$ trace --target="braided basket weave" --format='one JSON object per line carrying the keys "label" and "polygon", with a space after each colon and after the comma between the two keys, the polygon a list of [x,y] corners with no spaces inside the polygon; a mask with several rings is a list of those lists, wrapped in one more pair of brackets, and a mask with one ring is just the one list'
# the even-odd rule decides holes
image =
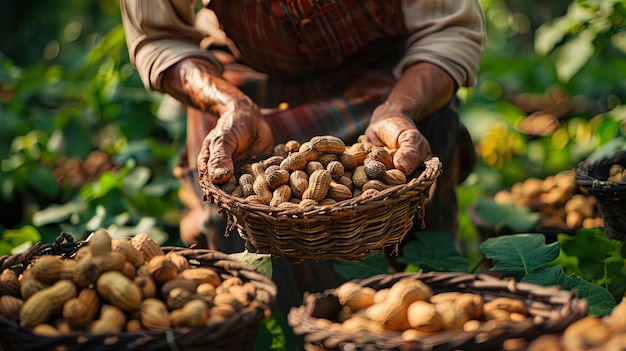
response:
{"label": "braided basket weave", "polygon": [[608,236],[614,239],[626,241],[626,183],[618,183],[607,180],[609,176],[609,170],[612,165],[617,164],[626,167],[626,152],[622,152],[617,155],[589,163],[585,162],[580,163],[576,169],[576,180],[581,190],[595,197],[600,214],[604,221],[604,227]]}
{"label": "braided basket weave", "polygon": [[[162,247],[165,252],[173,251],[187,258],[192,267],[210,267],[217,271],[222,279],[237,276],[244,282],[251,282],[256,286],[257,294],[253,303],[223,322],[200,328],[175,328],[164,331],[144,330],[139,331],[97,335],[84,332],[78,332],[56,336],[45,336],[34,334],[31,329],[22,327],[13,321],[0,317],[0,350],[26,350],[51,351],[56,350],[73,351],[135,350],[148,351],[177,350],[184,351],[253,350],[262,321],[270,312],[270,306],[274,303],[277,293],[275,284],[268,278],[253,267],[230,258],[227,254],[216,251],[170,247]],[[2,269],[14,269],[19,274],[36,257],[43,254],[57,254],[67,258],[72,257],[84,241],[62,243],[59,239],[53,244],[37,245],[22,255],[0,257],[0,265]]]}
{"label": "braided basket weave", "polygon": [[346,333],[335,329],[331,329],[319,319],[333,320],[341,307],[334,289],[320,293],[308,294],[301,306],[295,307],[289,312],[288,320],[297,335],[303,335],[307,350],[364,350],[424,351],[429,350],[445,351],[452,350],[501,350],[505,340],[512,338],[523,338],[531,340],[543,334],[561,332],[569,325],[587,314],[587,300],[574,298],[572,294],[557,287],[544,287],[533,284],[515,282],[514,280],[504,280],[488,275],[476,275],[461,273],[429,273],[402,273],[378,275],[365,279],[352,281],[366,287],[370,287],[378,290],[391,287],[395,283],[403,279],[420,280],[432,288],[434,293],[450,291],[470,292],[480,294],[486,302],[498,297],[509,297],[521,300],[526,304],[528,311],[533,318],[523,322],[503,322],[495,327],[485,325],[475,331],[453,330],[426,334],[416,340],[403,340],[400,332],[375,333],[363,330],[353,333]]}
{"label": "braided basket weave", "polygon": [[364,194],[330,205],[318,206],[306,208],[280,208],[248,203],[244,199],[231,196],[203,176],[199,178],[204,191],[204,199],[215,203],[228,217],[228,230],[237,229],[240,236],[258,252],[286,258],[318,260],[358,260],[388,247],[396,248],[412,226],[415,214],[423,218],[425,201],[429,194],[429,189],[441,172],[442,165],[438,158],[434,157],[425,162],[423,171],[405,184],[390,187],[373,195]]}

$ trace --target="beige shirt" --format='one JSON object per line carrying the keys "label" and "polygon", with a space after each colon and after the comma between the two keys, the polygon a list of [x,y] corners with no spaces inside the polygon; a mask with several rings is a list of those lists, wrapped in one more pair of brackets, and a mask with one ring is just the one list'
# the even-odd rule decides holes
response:
{"label": "beige shirt", "polygon": [[[162,74],[165,70],[181,60],[190,57],[204,57],[219,66],[220,64],[210,52],[201,48],[201,44],[211,37],[220,44],[228,44],[215,19],[207,12],[196,13],[197,0],[121,0],[122,18],[130,57],[147,89],[160,91]],[[409,35],[406,41],[406,51],[404,56],[396,66],[393,73],[398,78],[406,67],[419,62],[429,62],[442,68],[454,79],[458,86],[471,86],[475,84],[484,37],[484,23],[478,0],[402,0],[404,22]],[[196,17],[203,18],[196,24]]]}

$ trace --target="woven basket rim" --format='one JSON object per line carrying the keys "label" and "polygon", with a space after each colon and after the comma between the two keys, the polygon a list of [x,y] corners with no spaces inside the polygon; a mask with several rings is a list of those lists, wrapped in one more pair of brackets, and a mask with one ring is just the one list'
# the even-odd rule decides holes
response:
{"label": "woven basket rim", "polygon": [[626,167],[626,151],[592,162],[580,162],[575,169],[575,177],[578,185],[595,194],[610,194],[622,192],[626,192],[626,183],[621,183],[613,182],[608,180],[608,170],[611,165],[616,164],[621,164]]}
{"label": "woven basket rim", "polygon": [[270,216],[278,218],[284,216],[292,218],[309,218],[318,215],[332,214],[343,211],[354,211],[355,207],[361,205],[380,201],[393,196],[399,196],[414,189],[425,186],[430,186],[437,178],[441,173],[442,165],[438,157],[432,157],[424,162],[424,170],[416,177],[411,178],[406,184],[395,185],[378,192],[377,194],[373,195],[364,194],[329,205],[321,205],[304,208],[280,208],[262,204],[253,204],[246,201],[242,198],[234,197],[222,190],[207,179],[206,172],[200,175],[199,180],[204,192],[204,200],[215,202],[219,206],[231,211],[237,208],[261,212],[265,212]]}
{"label": "woven basket rim", "polygon": [[[0,330],[3,336],[0,347],[9,342],[34,349],[53,350],[61,346],[66,350],[113,350],[122,348],[155,351],[166,349],[191,350],[213,350],[212,344],[218,345],[221,339],[236,340],[253,345],[258,329],[264,318],[269,315],[277,295],[277,287],[273,281],[251,265],[239,261],[220,251],[172,246],[162,246],[164,252],[175,252],[187,258],[192,267],[211,267],[217,270],[219,274],[229,276],[239,276],[245,281],[252,282],[260,292],[249,306],[244,307],[241,311],[222,322],[200,328],[181,327],[160,331],[143,329],[139,331],[97,335],[82,331],[56,336],[44,336],[35,334],[32,330],[0,316]],[[46,254],[57,254],[59,237],[54,245],[34,245],[28,253],[2,257],[2,269],[13,267],[20,271],[36,260],[40,251]],[[62,255],[66,258],[72,256],[78,248],[85,244],[85,241],[78,241],[65,246],[74,249],[65,249]],[[237,350],[237,345],[233,345],[233,350]],[[68,233],[62,233],[66,239]],[[247,346],[241,350],[248,350]]]}
{"label": "woven basket rim", "polygon": [[384,334],[362,331],[352,334],[330,329],[323,323],[318,323],[318,318],[314,316],[316,304],[332,300],[331,305],[339,303],[333,289],[307,295],[302,305],[292,308],[288,315],[288,321],[296,333],[304,337],[305,341],[319,346],[323,349],[335,350],[342,349],[340,345],[350,344],[353,350],[412,350],[416,351],[429,350],[501,350],[502,342],[508,338],[521,337],[531,339],[545,333],[561,332],[571,323],[587,315],[587,301],[575,297],[572,292],[564,290],[556,286],[543,286],[506,279],[502,279],[485,274],[473,274],[453,272],[437,272],[415,273],[402,272],[391,274],[380,274],[364,279],[351,280],[361,285],[368,287],[388,287],[395,282],[404,279],[417,279],[425,281],[435,291],[466,291],[480,293],[487,299],[504,296],[521,299],[538,317],[523,323],[507,323],[500,326],[498,330],[489,337],[485,337],[485,330],[469,331],[447,331],[428,334],[417,340],[403,341],[400,332],[389,332]]}

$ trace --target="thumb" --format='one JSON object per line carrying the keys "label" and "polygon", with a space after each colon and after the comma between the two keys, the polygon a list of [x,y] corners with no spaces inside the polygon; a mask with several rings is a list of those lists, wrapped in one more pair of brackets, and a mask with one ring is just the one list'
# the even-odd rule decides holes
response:
{"label": "thumb", "polygon": [[431,157],[432,153],[429,142],[426,139],[417,129],[406,129],[399,134],[398,139],[399,147],[394,155],[394,166],[406,175],[412,174],[417,168],[421,162]]}
{"label": "thumb", "polygon": [[213,133],[209,133],[205,138],[202,145],[201,150],[198,156],[198,166],[199,174],[204,174],[206,171],[209,180],[215,184],[222,184],[228,181],[234,174],[234,164],[232,158],[232,154],[235,149],[231,142],[227,142],[228,138],[223,135],[214,135]]}

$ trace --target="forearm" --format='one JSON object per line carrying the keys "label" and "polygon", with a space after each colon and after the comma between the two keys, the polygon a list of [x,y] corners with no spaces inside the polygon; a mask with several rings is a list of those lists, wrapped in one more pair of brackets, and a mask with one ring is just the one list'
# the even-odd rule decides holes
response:
{"label": "forearm", "polygon": [[186,105],[194,107],[203,111],[212,111],[218,113],[226,108],[242,103],[249,103],[248,98],[236,87],[220,77],[220,69],[208,61],[201,58],[188,58],[176,64],[165,71],[163,75],[162,91],[171,95]]}
{"label": "forearm", "polygon": [[392,89],[387,99],[387,102],[402,112],[413,117],[416,122],[433,113],[445,105],[452,97],[455,93],[457,88],[455,81],[447,72],[435,65],[427,62],[420,62],[406,68],[399,80]]}
{"label": "forearm", "polygon": [[164,72],[177,63],[190,57],[201,58],[211,63],[216,67],[220,67],[219,61],[207,51],[201,49],[199,45],[205,35],[194,26],[194,18],[193,5],[198,0],[120,0],[121,13],[129,54],[132,64],[136,67],[144,85],[148,90],[163,91],[162,83]]}

